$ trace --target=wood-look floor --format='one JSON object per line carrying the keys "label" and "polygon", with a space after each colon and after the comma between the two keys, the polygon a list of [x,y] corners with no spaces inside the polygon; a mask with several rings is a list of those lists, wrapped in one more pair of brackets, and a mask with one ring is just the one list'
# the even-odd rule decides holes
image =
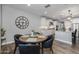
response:
{"label": "wood-look floor", "polygon": [[53,46],[54,52],[54,53],[59,54],[78,54],[79,52],[79,42],[76,42],[78,43],[74,46],[67,44],[61,42],[55,41]]}
{"label": "wood-look floor", "polygon": [[[77,41],[77,43],[74,47],[71,45],[63,43],[58,41],[54,41],[53,47],[52,47],[54,51],[54,54],[79,54],[79,41]],[[2,53],[8,53],[13,54],[14,49],[15,45],[14,42],[13,44],[9,44],[9,45],[2,46]],[[44,54],[51,54],[50,49],[44,49]],[[8,47],[10,48],[7,48]]]}

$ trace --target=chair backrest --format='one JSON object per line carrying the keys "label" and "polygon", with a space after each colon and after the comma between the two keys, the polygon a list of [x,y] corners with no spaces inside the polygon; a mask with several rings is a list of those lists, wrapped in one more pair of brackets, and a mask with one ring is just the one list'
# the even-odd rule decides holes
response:
{"label": "chair backrest", "polygon": [[53,35],[49,35],[46,41],[43,42],[43,46],[46,48],[48,48],[52,47],[54,39],[54,36]]}
{"label": "chair backrest", "polygon": [[18,47],[18,44],[26,44],[26,43],[19,40],[19,37],[23,35],[20,34],[15,34],[14,37],[15,43]]}
{"label": "chair backrest", "polygon": [[77,32],[77,29],[75,29],[75,36]]}
{"label": "chair backrest", "polygon": [[16,39],[20,39],[18,38],[23,35],[19,34],[15,34],[14,37],[15,41]]}
{"label": "chair backrest", "polygon": [[76,37],[77,29],[74,29],[76,30],[72,33],[72,37]]}
{"label": "chair backrest", "polygon": [[19,44],[19,50],[20,54],[40,54],[40,46],[38,45],[32,44],[28,45],[30,44]]}

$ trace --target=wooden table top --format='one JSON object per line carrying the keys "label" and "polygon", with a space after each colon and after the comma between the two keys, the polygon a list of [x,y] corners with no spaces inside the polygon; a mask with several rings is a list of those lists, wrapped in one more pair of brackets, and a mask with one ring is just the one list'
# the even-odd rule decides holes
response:
{"label": "wooden table top", "polygon": [[23,42],[30,43],[39,43],[45,41],[47,37],[43,35],[36,35],[32,36],[26,35],[24,35],[20,37],[19,40]]}

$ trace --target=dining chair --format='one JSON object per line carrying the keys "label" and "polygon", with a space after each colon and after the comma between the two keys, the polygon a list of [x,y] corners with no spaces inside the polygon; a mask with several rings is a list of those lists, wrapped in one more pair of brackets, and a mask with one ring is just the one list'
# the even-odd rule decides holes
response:
{"label": "dining chair", "polygon": [[15,34],[14,36],[15,46],[14,53],[15,53],[17,48],[19,44],[28,44],[19,40],[19,37],[23,35],[19,34]]}
{"label": "dining chair", "polygon": [[77,29],[75,29],[75,30],[72,34],[72,45],[75,45],[76,43],[76,37]]}
{"label": "dining chair", "polygon": [[40,54],[40,46],[39,45],[31,44],[19,44],[19,50],[20,54]]}
{"label": "dining chair", "polygon": [[53,54],[53,49],[52,48],[54,39],[54,35],[49,35],[47,39],[45,39],[47,40],[42,43],[43,48],[50,48],[50,52],[51,50]]}

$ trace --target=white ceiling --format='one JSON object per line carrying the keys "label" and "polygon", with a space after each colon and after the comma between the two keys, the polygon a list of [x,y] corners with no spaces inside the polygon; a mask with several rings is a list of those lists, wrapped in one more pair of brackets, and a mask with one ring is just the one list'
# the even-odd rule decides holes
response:
{"label": "white ceiling", "polygon": [[[79,5],[77,4],[51,4],[51,6],[47,8],[43,7],[47,4],[31,4],[31,6],[27,6],[27,4],[12,4],[10,5],[9,3],[8,7],[9,6],[20,9],[26,11],[27,11],[34,14],[41,16],[45,16],[56,19],[63,20],[68,16],[68,10],[71,10],[73,18],[74,17],[79,17]],[[44,14],[45,11],[47,11],[47,14]]]}

